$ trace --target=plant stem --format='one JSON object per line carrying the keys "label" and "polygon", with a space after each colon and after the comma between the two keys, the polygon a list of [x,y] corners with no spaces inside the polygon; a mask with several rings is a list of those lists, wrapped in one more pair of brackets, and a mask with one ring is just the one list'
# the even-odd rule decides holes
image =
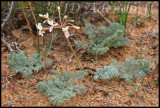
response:
{"label": "plant stem", "polygon": [[22,3],[23,13],[28,25],[32,38],[34,41],[34,37],[32,32],[31,29],[30,25],[25,14],[25,11],[23,5],[23,0]]}
{"label": "plant stem", "polygon": [[[37,24],[37,22],[34,14],[31,6],[30,2],[28,2],[29,5],[33,16],[36,24]],[[37,33],[38,45],[37,44],[38,49],[38,53],[40,53],[39,46],[39,39],[38,28],[37,29]]]}
{"label": "plant stem", "polygon": [[79,60],[74,51],[68,38],[66,38],[69,45],[73,53],[76,58],[77,61],[81,69],[82,71],[83,69],[83,68]]}

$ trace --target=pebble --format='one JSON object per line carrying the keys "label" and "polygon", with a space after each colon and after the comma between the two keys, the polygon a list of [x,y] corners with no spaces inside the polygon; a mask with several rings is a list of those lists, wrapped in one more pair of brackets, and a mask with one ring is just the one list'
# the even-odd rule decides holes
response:
{"label": "pebble", "polygon": [[158,46],[154,45],[153,44],[152,49],[156,49],[157,47]]}

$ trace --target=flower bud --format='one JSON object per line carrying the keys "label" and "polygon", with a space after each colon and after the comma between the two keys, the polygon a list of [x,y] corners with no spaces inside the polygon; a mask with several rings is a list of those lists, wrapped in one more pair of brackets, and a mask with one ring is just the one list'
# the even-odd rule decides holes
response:
{"label": "flower bud", "polygon": [[39,14],[40,17],[43,17],[45,15]]}
{"label": "flower bud", "polygon": [[73,20],[69,20],[67,21],[74,22],[74,20]]}
{"label": "flower bud", "polygon": [[81,28],[77,26],[73,26],[77,29],[79,29]]}
{"label": "flower bud", "polygon": [[67,16],[65,14],[64,19],[67,19]]}
{"label": "flower bud", "polygon": [[58,10],[60,10],[60,7],[58,5]]}

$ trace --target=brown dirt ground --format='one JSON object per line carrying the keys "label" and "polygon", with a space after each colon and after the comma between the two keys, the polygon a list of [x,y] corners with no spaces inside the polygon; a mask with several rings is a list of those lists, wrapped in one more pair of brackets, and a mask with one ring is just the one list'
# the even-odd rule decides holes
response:
{"label": "brown dirt ground", "polygon": [[[105,96],[103,92],[95,92],[92,88],[88,88],[88,92],[85,96],[81,94],[77,95],[74,99],[73,97],[70,102],[66,102],[60,105],[63,106],[159,106],[159,90],[157,85],[155,85],[155,80],[159,77],[159,73],[154,71],[146,77],[142,79],[141,86],[139,92],[135,93],[129,95],[133,89],[136,85],[136,82],[132,82],[132,83],[128,85],[122,80],[118,79],[114,79],[110,80],[103,84],[101,81],[93,82],[92,83],[91,76],[85,78],[84,82],[87,81],[92,85],[99,89],[105,90],[109,94]],[[128,16],[127,36],[131,38],[131,44],[127,46],[121,47],[115,49],[115,48],[110,49],[107,53],[100,56],[93,56],[88,54],[82,53],[83,49],[77,52],[78,58],[84,56],[91,60],[92,58],[96,63],[89,61],[84,61],[80,58],[83,67],[88,67],[93,68],[102,67],[109,64],[113,58],[122,63],[126,58],[131,57],[135,59],[142,57],[145,59],[150,60],[151,64],[150,68],[155,68],[154,62],[157,61],[158,63],[159,53],[159,48],[153,49],[152,48],[153,45],[159,46],[159,40],[153,37],[151,41],[149,37],[148,37],[146,42],[143,46],[139,44],[140,38],[144,35],[149,32],[152,27],[154,23],[153,19],[150,23],[147,18],[144,26],[139,28],[135,27],[131,33],[128,33],[132,25],[131,18],[135,18],[136,14],[132,13]],[[64,44],[62,41],[60,44],[51,46],[55,50],[59,52],[50,54],[54,57],[43,57],[45,61],[45,59],[50,59],[54,61],[50,67],[42,70],[38,73],[33,75],[30,79],[21,79],[18,75],[14,75],[13,78],[9,78],[11,85],[15,90],[14,92],[10,87],[6,88],[1,88],[2,92],[1,99],[2,99],[1,104],[3,106],[7,106],[6,102],[12,101],[14,104],[11,106],[54,106],[49,103],[47,96],[39,93],[36,89],[36,84],[41,81],[50,77],[45,75],[52,69],[56,63],[56,61],[61,59],[65,55],[64,50]],[[33,46],[32,38],[31,38],[30,34],[23,33],[18,30],[13,30],[12,32],[18,39],[19,46],[26,52],[28,56],[30,56],[37,51]],[[11,71],[7,67],[7,56],[10,52],[5,48],[1,46],[1,70],[2,68],[1,77],[1,86],[6,83],[5,75],[8,73],[8,75],[12,75]],[[57,66],[56,70],[61,72],[65,72],[67,70],[74,74],[76,68],[78,68],[77,62],[74,57],[68,66],[67,62],[72,54],[68,47],[67,49],[70,54]],[[79,33],[78,39],[82,39],[86,40],[87,36],[83,34],[84,30],[81,29],[80,31],[74,31]],[[155,19],[158,17],[158,9],[153,7],[153,13],[152,18]],[[107,24],[103,19],[101,21],[94,23],[97,27],[102,24]],[[153,31],[155,32],[159,32],[159,19]],[[114,20],[115,15],[114,17],[111,13],[108,17],[112,16]],[[84,84],[81,80],[78,84]],[[139,13],[143,15],[143,12]],[[18,94],[15,92],[17,90]]]}

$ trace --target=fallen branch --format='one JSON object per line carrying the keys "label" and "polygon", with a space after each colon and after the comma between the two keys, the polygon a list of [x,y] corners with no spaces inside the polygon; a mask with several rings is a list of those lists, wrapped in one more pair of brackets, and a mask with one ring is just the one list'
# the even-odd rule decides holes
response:
{"label": "fallen branch", "polygon": [[[9,50],[9,51],[14,52],[18,51],[19,52],[23,51],[18,47],[16,42],[12,42],[11,44],[6,41],[4,37],[4,33],[3,32],[3,37],[1,37],[2,42],[6,45],[7,45],[7,46]],[[11,47],[11,46],[15,46],[15,50]]]}
{"label": "fallen branch", "polygon": [[8,15],[6,17],[3,21],[3,23],[1,25],[1,30],[3,28],[6,22],[9,18],[11,14],[14,2],[13,0],[11,3],[11,4]]}
{"label": "fallen branch", "polygon": [[6,45],[7,45],[7,46],[9,50],[9,51],[14,52],[15,52],[12,48],[11,46],[12,45],[7,42],[6,41],[4,37],[1,37],[2,42]]}

